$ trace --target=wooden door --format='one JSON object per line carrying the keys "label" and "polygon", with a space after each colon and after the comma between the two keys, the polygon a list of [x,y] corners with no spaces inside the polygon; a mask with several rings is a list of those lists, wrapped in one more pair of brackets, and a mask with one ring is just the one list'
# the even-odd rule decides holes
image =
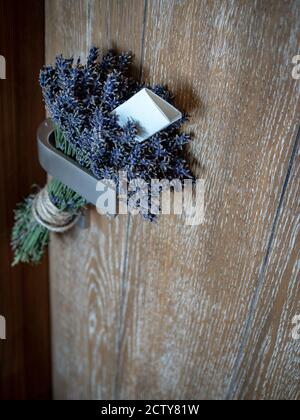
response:
{"label": "wooden door", "polygon": [[176,95],[176,105],[191,114],[190,130],[195,138],[189,152],[195,174],[206,181],[206,216],[204,225],[187,227],[179,217],[165,216],[154,226],[133,215],[110,221],[92,211],[90,229],[86,231],[77,229],[63,236],[53,236],[50,253],[54,394],[56,398],[105,399],[300,399],[299,341],[292,338],[293,318],[300,314],[299,267],[299,101],[300,81],[292,78],[293,56],[300,54],[300,2],[275,0],[46,0],[46,56],[49,64],[58,53],[85,56],[92,43],[104,50],[113,47],[134,52],[136,57],[136,75],[150,83],[166,83]]}

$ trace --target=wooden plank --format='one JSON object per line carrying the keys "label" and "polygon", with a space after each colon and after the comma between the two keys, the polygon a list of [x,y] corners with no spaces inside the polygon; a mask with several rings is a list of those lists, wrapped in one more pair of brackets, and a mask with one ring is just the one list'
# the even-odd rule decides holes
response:
{"label": "wooden plank", "polygon": [[[50,283],[52,334],[52,357],[53,395],[54,399],[86,399],[88,395],[88,334],[86,329],[88,324],[86,275],[85,268],[85,261],[88,239],[88,231],[73,231],[65,235],[52,235],[50,246]],[[74,55],[86,57],[88,46],[87,34],[88,14],[88,1],[82,0],[76,2],[76,8],[73,1],[55,1],[51,0],[45,2],[46,26],[46,62],[52,65],[57,55],[62,54],[70,56]]]}
{"label": "wooden plank", "polygon": [[0,166],[0,197],[1,201],[0,216],[0,314],[6,316],[7,328],[7,339],[0,342],[0,399],[48,399],[51,395],[49,325],[48,280],[47,258],[39,267],[20,266],[16,268],[11,268],[12,258],[10,247],[10,238],[13,221],[13,208],[29,193],[32,183],[44,183],[45,177],[38,163],[36,148],[36,129],[45,116],[41,92],[37,81],[40,68],[44,62],[44,4],[37,0],[30,0],[25,3],[14,1],[0,3],[0,54],[6,58],[7,71],[5,80],[0,80],[0,113],[1,117],[0,130],[1,145]]}
{"label": "wooden plank", "polygon": [[261,273],[249,320],[245,343],[236,365],[237,372],[234,379],[230,397],[235,399],[278,400],[300,400],[300,373],[299,366],[300,340],[293,339],[292,331],[295,326],[293,322],[294,317],[300,315],[300,288],[299,284],[300,276],[299,272],[300,250],[299,222],[300,172],[299,158],[300,134],[299,130],[290,164],[290,171],[287,176],[282,195],[282,203],[279,209],[274,233],[270,239],[270,254],[261,269]]}
{"label": "wooden plank", "polygon": [[[285,294],[286,278],[278,294],[276,306],[263,300],[264,296],[271,298],[273,288],[280,283],[271,271],[265,279],[267,286],[261,296],[260,269],[269,249],[269,240],[275,221],[298,127],[299,103],[299,83],[292,79],[290,63],[299,43],[299,3],[295,1],[246,2],[242,1],[216,2],[154,0],[148,3],[145,42],[144,77],[151,82],[166,82],[177,95],[177,106],[192,113],[191,127],[195,134],[195,141],[190,150],[196,176],[206,178],[206,220],[203,226],[187,227],[176,217],[163,217],[157,226],[149,226],[137,218],[132,221],[129,230],[128,271],[124,288],[124,314],[117,394],[118,398],[165,399],[215,399],[226,398],[234,385],[235,372],[246,335],[254,297],[259,297],[260,307],[255,307],[256,314],[269,304],[276,310],[276,317],[285,316]],[[285,382],[262,373],[260,386],[266,386],[269,377],[272,381],[264,391],[260,389],[257,395],[296,395],[295,386],[297,378],[295,353],[290,352],[284,362],[292,366],[284,379],[294,375],[290,391],[284,391]],[[280,361],[282,356],[274,341],[267,354],[274,354],[273,362],[281,373]],[[252,396],[245,383],[241,395]],[[289,265],[296,266],[296,256],[294,251]],[[273,258],[279,257],[275,249]]]}
{"label": "wooden plank", "polygon": [[[91,42],[104,48],[112,46],[134,50],[143,66],[143,76],[148,82],[167,82],[177,95],[177,106],[193,114],[190,127],[195,133],[195,141],[189,152],[196,175],[206,179],[206,223],[202,226],[188,227],[177,217],[163,217],[157,225],[152,226],[137,218],[119,218],[110,223],[93,212],[90,231],[74,231],[62,237],[53,237],[51,248],[51,281],[55,398],[208,398],[297,397],[296,344],[290,343],[287,333],[275,334],[275,324],[282,329],[296,307],[295,282],[288,283],[289,274],[297,269],[297,249],[292,252],[296,228],[293,210],[289,214],[289,235],[285,236],[284,216],[297,191],[291,181],[283,201],[282,194],[293,154],[299,111],[299,84],[291,78],[291,60],[299,43],[299,10],[297,1],[269,2],[220,1],[210,2],[192,0],[146,1],[70,1],[46,0],[47,61],[51,63],[57,53],[85,55]],[[277,277],[271,261],[283,260],[285,252],[279,253],[281,245],[290,255],[288,268]],[[274,289],[276,299],[267,313],[265,299],[270,300]],[[267,351],[262,353],[270,330],[273,335]],[[259,336],[251,335],[249,326],[258,327]],[[253,365],[259,379],[250,375]],[[277,321],[270,325],[270,316]],[[259,354],[260,363],[254,364]]]}
{"label": "wooden plank", "polygon": [[[51,283],[54,391],[55,399],[88,399],[113,398],[119,362],[119,332],[122,314],[122,290],[126,249],[127,218],[123,217],[110,221],[91,211],[91,228],[85,232],[77,230],[61,237],[53,235],[51,246]],[[61,1],[47,0],[46,5],[46,46],[47,62],[51,64],[58,53],[86,56],[89,47],[93,44],[105,50],[111,47],[135,51],[137,57],[135,73],[139,73],[139,58],[141,54],[141,29],[143,25],[144,5],[141,1]]]}

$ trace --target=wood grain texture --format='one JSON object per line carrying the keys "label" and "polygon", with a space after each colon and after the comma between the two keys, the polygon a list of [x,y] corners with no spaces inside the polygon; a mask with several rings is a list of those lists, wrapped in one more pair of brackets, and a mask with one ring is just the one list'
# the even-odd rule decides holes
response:
{"label": "wood grain texture", "polygon": [[[111,398],[116,394],[115,386],[119,368],[120,325],[123,314],[122,302],[123,284],[127,239],[127,218],[123,217],[111,221],[99,216],[96,212],[92,210],[90,230],[71,233],[63,237],[53,236],[51,244],[51,297],[52,305],[54,398],[59,399],[100,399]],[[141,39],[128,30],[129,26],[141,34],[143,23],[144,3],[139,1],[52,1],[46,1],[46,48],[47,62],[51,64],[58,53],[85,57],[91,45],[97,45],[105,51],[109,48],[132,50],[137,56],[135,72],[137,77],[139,73],[138,61],[141,54]]]}
{"label": "wood grain texture", "polygon": [[[223,399],[229,397],[235,382],[236,369],[241,369],[238,359],[245,349],[244,344],[253,310],[257,314],[256,298],[261,297],[260,304],[265,307],[260,288],[264,282],[266,291],[271,291],[280,280],[275,277],[261,278],[261,267],[269,251],[270,237],[275,221],[299,123],[299,84],[290,77],[290,63],[299,39],[299,8],[297,2],[178,2],[150,1],[148,5],[145,44],[144,75],[149,82],[165,81],[177,94],[177,104],[191,113],[195,140],[190,152],[196,162],[195,169],[197,176],[206,178],[206,222],[202,227],[186,227],[176,218],[163,218],[158,226],[150,227],[135,219],[129,230],[129,254],[127,281],[128,314],[124,321],[123,363],[119,386],[119,398],[160,398]],[[275,377],[266,394],[261,388],[247,396],[283,397],[287,395],[284,387],[278,389]],[[264,368],[260,366],[256,373],[264,387]],[[299,388],[291,386],[290,398],[298,398]],[[290,363],[296,364],[295,353],[285,354]],[[292,368],[295,382],[299,384],[299,374]],[[295,254],[291,260],[296,265]],[[254,343],[250,341],[248,351]]]}
{"label": "wood grain texture", "polygon": [[118,361],[118,328],[120,316],[121,283],[124,261],[124,241],[126,225],[120,218],[111,223],[100,219],[97,213],[91,212],[91,226],[88,232],[78,229],[67,235],[53,237],[51,247],[51,281],[53,352],[54,386],[54,398],[59,399],[97,399],[108,398],[114,394],[114,378],[116,374]]}
{"label": "wood grain texture", "polygon": [[135,217],[107,221],[92,213],[91,230],[53,238],[51,249],[51,274],[55,397],[60,398],[187,399],[299,399],[298,343],[291,341],[291,319],[299,309],[299,200],[297,158],[299,149],[296,140],[299,122],[299,81],[292,80],[292,57],[296,54],[300,39],[299,22],[299,1],[199,1],[195,0],[107,1],[47,1],[46,5],[47,62],[52,61],[58,52],[84,54],[92,43],[104,48],[132,49],[137,55],[136,74],[151,83],[167,83],[176,96],[176,105],[191,114],[191,122],[187,128],[193,131],[195,139],[189,153],[195,174],[206,181],[206,220],[203,226],[186,227],[182,218],[163,216],[157,225],[150,225]]}
{"label": "wood grain texture", "polygon": [[44,62],[44,3],[37,0],[29,0],[25,2],[9,1],[0,1],[0,54],[6,58],[7,71],[5,80],[0,80],[0,141],[1,145],[0,164],[0,297],[0,314],[6,316],[7,328],[7,340],[0,342],[0,399],[50,399],[51,393],[48,271],[46,258],[39,267],[20,266],[13,269],[10,245],[10,238],[13,221],[13,211],[17,203],[30,193],[32,184],[45,182],[45,176],[39,165],[36,150],[36,129],[43,120],[45,113],[38,81],[39,71]]}
{"label": "wood grain texture", "polygon": [[285,183],[282,191],[281,202],[270,239],[268,257],[262,266],[256,293],[253,299],[253,306],[248,321],[248,327],[244,338],[245,344],[240,353],[236,366],[236,372],[230,397],[238,399],[282,399],[287,400],[300,399],[300,377],[299,366],[300,340],[293,340],[292,331],[295,326],[293,322],[294,317],[300,314],[300,288],[299,284],[300,276],[300,233],[299,208],[300,186],[300,129],[295,142]]}

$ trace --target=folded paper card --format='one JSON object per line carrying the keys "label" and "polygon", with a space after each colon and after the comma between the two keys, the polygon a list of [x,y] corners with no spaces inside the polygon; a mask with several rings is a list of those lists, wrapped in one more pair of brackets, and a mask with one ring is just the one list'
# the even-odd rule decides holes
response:
{"label": "folded paper card", "polygon": [[144,88],[112,112],[119,116],[119,125],[124,126],[128,121],[130,119],[137,123],[139,130],[137,138],[137,141],[141,142],[147,139],[156,133],[166,128],[173,123],[182,118],[182,114],[177,109],[147,88]]}

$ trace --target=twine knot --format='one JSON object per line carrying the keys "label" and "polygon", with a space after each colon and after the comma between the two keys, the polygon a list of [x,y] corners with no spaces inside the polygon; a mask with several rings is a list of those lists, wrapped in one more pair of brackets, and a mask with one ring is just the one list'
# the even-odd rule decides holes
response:
{"label": "twine knot", "polygon": [[51,201],[48,192],[47,186],[36,195],[33,201],[32,212],[34,217],[38,223],[48,229],[50,232],[63,233],[71,229],[78,221],[81,215],[82,214],[71,214],[71,213],[59,210]]}

